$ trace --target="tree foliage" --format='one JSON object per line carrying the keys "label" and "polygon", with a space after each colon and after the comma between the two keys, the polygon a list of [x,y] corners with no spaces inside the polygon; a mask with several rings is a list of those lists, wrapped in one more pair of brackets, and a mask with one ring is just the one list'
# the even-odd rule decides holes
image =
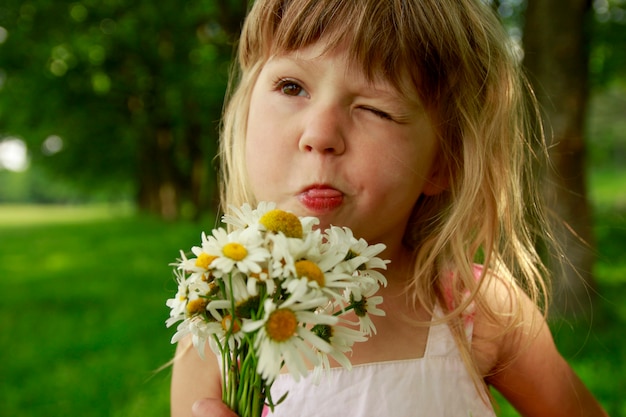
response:
{"label": "tree foliage", "polygon": [[[5,41],[0,45],[0,133],[21,137],[29,144],[33,164],[47,168],[60,181],[70,181],[86,191],[105,188],[112,192],[133,193],[140,207],[170,218],[179,217],[180,207],[192,207],[194,212],[207,206],[214,192],[211,161],[216,149],[217,130],[236,33],[247,6],[247,1],[192,0],[181,2],[154,2],[147,0],[92,0],[72,1],[33,0],[29,1],[5,0],[0,8],[0,25],[4,30]],[[48,145],[51,137],[62,140],[63,150],[54,154]]]}
{"label": "tree foliage", "polygon": [[[592,88],[599,89],[606,88],[615,83],[624,85],[626,81],[626,1],[622,0],[590,0],[591,14],[588,24],[578,29],[584,30],[589,42],[588,46],[590,55],[589,72],[589,79]],[[534,0],[482,0],[490,4],[499,15],[514,40],[521,40],[527,15],[526,13],[529,1]],[[570,3],[565,3],[562,13],[566,13]],[[539,1],[545,5],[550,2]]]}
{"label": "tree foliage", "polygon": [[[215,195],[214,163],[219,122],[233,48],[247,6],[248,0],[187,0],[180,2],[156,2],[144,0],[4,0],[0,4],[0,137],[17,136],[26,141],[30,149],[31,172],[43,173],[57,184],[63,183],[86,193],[132,196],[141,208],[171,218],[179,217],[181,212],[192,216],[210,206]],[[605,87],[617,82],[624,84],[626,69],[626,5],[623,0],[594,0],[595,17],[591,30],[590,74],[593,88]],[[513,38],[521,41],[526,0],[482,0],[491,4],[501,15]]]}

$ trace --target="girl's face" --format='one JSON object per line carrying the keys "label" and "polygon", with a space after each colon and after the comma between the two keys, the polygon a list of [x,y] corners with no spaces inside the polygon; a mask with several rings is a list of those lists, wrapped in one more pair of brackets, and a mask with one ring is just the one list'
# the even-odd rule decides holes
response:
{"label": "girl's face", "polygon": [[340,49],[323,54],[323,45],[316,44],[309,48],[270,59],[262,70],[252,92],[246,139],[246,163],[251,189],[258,201],[273,201],[281,208],[302,216],[320,217],[322,229],[331,225],[350,226],[356,236],[365,238],[371,243],[382,242],[398,248],[415,202],[421,194],[434,194],[442,190],[445,183],[436,160],[438,148],[434,129],[421,103],[410,101],[386,81],[369,82],[360,68],[349,65],[345,51]]}

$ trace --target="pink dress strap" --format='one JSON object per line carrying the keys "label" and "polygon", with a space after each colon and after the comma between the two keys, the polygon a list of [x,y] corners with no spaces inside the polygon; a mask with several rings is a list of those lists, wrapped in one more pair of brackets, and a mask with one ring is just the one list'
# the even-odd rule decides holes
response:
{"label": "pink dress strap", "polygon": [[[444,301],[448,311],[454,310],[456,307],[454,300],[453,287],[453,281],[455,277],[455,273],[451,271],[444,276]],[[475,302],[471,302],[463,313],[464,326],[467,339],[470,341],[472,340],[474,319],[475,317]],[[475,264],[473,266],[474,279],[478,282],[483,275],[484,268],[483,265]],[[470,296],[470,291],[466,289],[463,293],[463,300]]]}

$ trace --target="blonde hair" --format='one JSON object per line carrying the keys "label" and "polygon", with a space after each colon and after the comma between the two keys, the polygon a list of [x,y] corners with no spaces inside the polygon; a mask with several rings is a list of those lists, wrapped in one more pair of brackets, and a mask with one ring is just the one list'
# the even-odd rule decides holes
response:
{"label": "blonde hair", "polygon": [[[410,290],[415,301],[428,308],[436,299],[443,305],[444,291],[454,289],[446,318],[451,324],[467,363],[476,379],[482,381],[471,361],[470,346],[460,327],[462,313],[473,300],[496,321],[498,316],[481,297],[480,288],[488,278],[475,280],[473,265],[479,255],[489,276],[513,283],[514,279],[537,304],[547,306],[546,271],[534,246],[546,225],[531,168],[546,154],[543,138],[533,120],[536,116],[534,101],[500,23],[489,8],[479,0],[256,0],[243,27],[238,53],[239,72],[235,88],[225,109],[220,155],[222,163],[222,206],[256,202],[247,185],[244,158],[245,134],[251,91],[263,65],[273,55],[297,50],[322,40],[329,50],[345,45],[352,61],[361,67],[369,78],[384,77],[405,94],[416,94],[425,105],[437,130],[442,152],[441,163],[448,175],[449,188],[437,196],[422,196],[416,205],[405,235],[405,243],[414,249],[416,267]],[[518,310],[505,323],[512,329],[522,317]],[[450,268],[454,271],[453,278],[444,282],[442,271]],[[463,291],[472,295],[463,299]]]}

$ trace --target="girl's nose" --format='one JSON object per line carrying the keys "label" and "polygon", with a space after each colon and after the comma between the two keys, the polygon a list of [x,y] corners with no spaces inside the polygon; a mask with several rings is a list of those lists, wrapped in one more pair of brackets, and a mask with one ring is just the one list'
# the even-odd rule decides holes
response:
{"label": "girl's nose", "polygon": [[304,152],[316,152],[322,154],[328,154],[339,155],[345,152],[346,145],[344,134],[345,123],[342,123],[340,110],[329,106],[328,108],[318,110],[309,112],[305,120],[303,129],[299,143],[299,149]]}

